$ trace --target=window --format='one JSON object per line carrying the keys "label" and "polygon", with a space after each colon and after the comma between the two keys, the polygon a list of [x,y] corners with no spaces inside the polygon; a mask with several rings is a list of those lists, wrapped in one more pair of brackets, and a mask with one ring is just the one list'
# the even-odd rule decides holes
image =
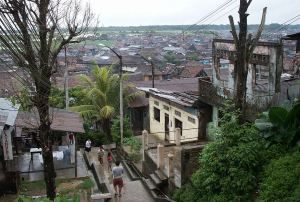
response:
{"label": "window", "polygon": [[176,110],[175,111],[175,115],[179,116],[180,118],[181,116],[181,112],[180,112]]}
{"label": "window", "polygon": [[189,116],[188,117],[188,121],[195,124],[195,119]]}
{"label": "window", "polygon": [[158,121],[159,123],[160,121],[160,110],[155,107],[154,108],[154,119]]}
{"label": "window", "polygon": [[154,104],[158,106],[159,106],[159,102],[158,101],[154,101]]}
{"label": "window", "polygon": [[164,104],[164,109],[168,111],[169,111],[169,107],[165,105]]}

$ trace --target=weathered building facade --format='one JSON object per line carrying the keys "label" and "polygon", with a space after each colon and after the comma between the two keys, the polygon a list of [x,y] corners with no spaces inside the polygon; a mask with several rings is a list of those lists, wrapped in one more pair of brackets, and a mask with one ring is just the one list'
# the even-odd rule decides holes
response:
{"label": "weathered building facade", "polygon": [[[268,110],[271,106],[273,95],[280,92],[281,86],[281,75],[283,66],[282,59],[282,44],[280,43],[259,42],[254,50],[252,57],[250,60],[248,68],[246,100],[247,105],[246,116],[246,120],[252,122],[258,117],[261,112]],[[204,79],[199,77],[199,100],[211,106],[212,122],[206,125],[208,134],[211,126],[217,126],[217,119],[219,116],[219,109],[224,107],[225,100],[233,100],[235,93],[237,80],[236,67],[236,51],[234,41],[232,40],[214,39],[213,44],[213,62],[214,60],[213,69],[212,80],[209,78]],[[228,77],[220,77],[220,71],[221,67],[220,62],[221,59],[225,59],[229,60]],[[267,81],[268,85],[262,87],[260,84],[262,80]],[[208,136],[208,140],[213,140],[214,136]]]}
{"label": "weathered building facade", "polygon": [[198,96],[193,94],[186,93],[172,92],[165,92],[155,89],[144,89],[149,97],[149,104],[150,126],[150,133],[155,134],[160,140],[165,141],[172,143],[176,142],[175,141],[175,128],[181,128],[181,142],[192,141],[198,140],[199,122],[200,114],[198,110]]}

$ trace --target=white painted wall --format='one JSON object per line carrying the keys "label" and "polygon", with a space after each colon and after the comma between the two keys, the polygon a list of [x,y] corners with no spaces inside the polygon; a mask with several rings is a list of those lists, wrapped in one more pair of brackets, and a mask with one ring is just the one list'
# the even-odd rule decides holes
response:
{"label": "white painted wall", "polygon": [[[150,123],[150,133],[155,133],[155,137],[156,135],[160,140],[164,141],[165,139],[165,114],[169,114],[169,127],[170,125],[169,131],[175,131],[175,118],[182,122],[182,127],[183,129],[181,138],[181,142],[189,141],[198,139],[198,127],[199,123],[197,115],[187,112],[172,105],[171,105],[167,102],[154,97],[150,95],[149,98]],[[154,119],[154,107],[158,108],[160,111],[160,122]],[[175,132],[170,132],[169,139],[171,143],[174,143],[175,139]],[[188,122],[188,117],[194,118],[195,120],[195,124],[189,121]],[[181,113],[181,117],[179,117],[175,114],[175,110],[179,111]],[[164,105],[168,106],[169,107],[169,111],[168,111],[164,109]],[[159,102],[159,106],[155,105],[154,102],[155,101]],[[186,130],[189,129],[191,130]],[[185,139],[188,138],[190,139]]]}
{"label": "white painted wall", "polygon": [[219,111],[218,108],[214,107],[212,109],[212,122],[210,122],[207,124],[206,131],[206,136],[208,141],[214,141],[215,139],[215,134],[213,134],[211,133],[212,129],[212,127],[217,127],[218,123],[218,121],[217,120]]}

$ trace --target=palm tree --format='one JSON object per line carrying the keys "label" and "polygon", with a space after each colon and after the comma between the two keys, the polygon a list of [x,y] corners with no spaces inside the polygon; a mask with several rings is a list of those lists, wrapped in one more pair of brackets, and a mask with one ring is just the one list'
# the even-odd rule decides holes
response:
{"label": "palm tree", "polygon": [[[116,116],[119,109],[119,98],[120,80],[117,74],[113,74],[114,69],[114,65],[108,67],[100,68],[96,65],[92,72],[94,79],[92,80],[88,77],[84,75],[77,76],[87,85],[87,89],[85,93],[87,97],[90,102],[88,104],[74,107],[70,108],[70,109],[78,112],[79,116],[85,120],[94,120],[101,121],[104,129],[107,133],[109,140],[112,141],[111,132],[110,119]],[[132,93],[130,93],[130,89],[134,86],[133,85],[129,85],[124,88],[123,93],[123,100],[125,106],[129,101],[131,101],[138,96],[143,94],[141,91]],[[122,76],[123,84],[125,80],[126,81],[129,75],[128,72]]]}

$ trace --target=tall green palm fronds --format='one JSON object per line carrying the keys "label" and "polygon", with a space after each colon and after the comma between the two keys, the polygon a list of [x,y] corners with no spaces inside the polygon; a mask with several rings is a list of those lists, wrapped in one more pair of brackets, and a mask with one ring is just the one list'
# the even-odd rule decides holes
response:
{"label": "tall green palm fronds", "polygon": [[[110,128],[110,119],[116,116],[119,110],[120,80],[118,74],[113,74],[114,66],[100,68],[96,65],[92,72],[93,79],[85,75],[80,75],[78,76],[82,82],[86,84],[87,88],[87,92],[84,92],[89,101],[86,105],[83,105],[70,108],[72,110],[77,111],[80,117],[86,120],[101,120],[104,129],[107,133],[109,138],[111,139]],[[133,100],[137,97],[143,94],[140,92],[132,92],[133,85],[127,85],[123,91],[123,95],[124,105]],[[125,73],[127,74],[123,74],[122,81],[125,82],[130,74]]]}

